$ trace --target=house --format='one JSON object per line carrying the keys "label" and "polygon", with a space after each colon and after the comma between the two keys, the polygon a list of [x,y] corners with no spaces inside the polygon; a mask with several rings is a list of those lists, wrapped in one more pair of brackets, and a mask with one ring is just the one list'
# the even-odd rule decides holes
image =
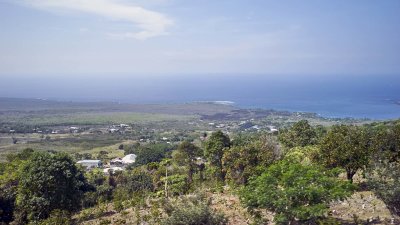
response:
{"label": "house", "polygon": [[76,163],[79,164],[86,168],[86,169],[97,168],[101,167],[102,165],[102,164],[101,160],[81,160]]}
{"label": "house", "polygon": [[118,165],[116,166],[120,165],[123,166],[123,165],[127,165],[131,164],[135,162],[137,156],[134,154],[129,154],[127,155],[122,158],[116,158],[111,160],[110,163],[112,165]]}
{"label": "house", "polygon": [[114,133],[119,132],[119,129],[114,128],[110,128],[112,129],[109,129],[109,133]]}
{"label": "house", "polygon": [[122,158],[123,164],[130,164],[135,162],[137,156],[134,154],[130,154],[126,155],[126,156]]}
{"label": "house", "polygon": [[79,132],[79,128],[77,127],[71,127],[69,129],[71,134],[72,133],[78,133]]}

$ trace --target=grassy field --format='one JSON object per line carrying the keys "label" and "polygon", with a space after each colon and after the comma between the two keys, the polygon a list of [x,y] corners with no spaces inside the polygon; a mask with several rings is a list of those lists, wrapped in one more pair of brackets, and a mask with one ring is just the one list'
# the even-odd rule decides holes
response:
{"label": "grassy field", "polygon": [[159,114],[151,113],[133,113],[129,112],[103,113],[97,113],[86,113],[64,114],[37,114],[3,115],[0,116],[0,122],[11,124],[22,124],[34,126],[46,126],[69,125],[94,125],[115,124],[124,123],[147,122],[169,121],[186,120],[194,119],[196,116],[178,115]]}
{"label": "grassy field", "polygon": [[[0,160],[4,160],[4,156],[11,152],[16,152],[26,148],[48,151],[52,150],[73,153],[91,153],[95,156],[101,151],[109,151],[111,156],[120,156],[121,151],[115,151],[120,144],[134,140],[146,139],[146,141],[156,141],[166,137],[178,139],[198,137],[201,133],[221,129],[225,132],[236,132],[243,120],[258,126],[265,130],[271,125],[280,128],[290,125],[300,120],[305,119],[309,120],[311,124],[315,125],[319,124],[328,126],[339,123],[363,123],[367,121],[322,118],[312,113],[295,113],[258,109],[241,109],[228,105],[207,103],[169,104],[122,104],[110,102],[79,103],[29,99],[16,99],[0,98]],[[108,129],[113,125],[123,124],[131,125],[126,133],[123,128],[121,134],[110,134]],[[69,126],[76,126],[80,128],[79,134],[70,134]],[[56,130],[62,130],[61,134],[50,134]],[[33,133],[39,130],[44,134]],[[16,139],[18,143],[13,143]]]}
{"label": "grassy field", "polygon": [[[52,134],[46,135],[51,138],[47,140],[38,134],[17,134],[13,135],[7,134],[0,135],[0,161],[5,160],[5,156],[10,153],[18,152],[26,148],[30,148],[43,151],[55,151],[71,153],[90,153],[94,155],[98,154],[101,151],[108,151],[110,157],[118,157],[123,156],[123,151],[117,149],[120,144],[128,144],[132,142],[128,140],[121,140],[120,138],[110,135],[78,134]],[[12,139],[13,137],[18,140],[17,144],[13,144]]]}

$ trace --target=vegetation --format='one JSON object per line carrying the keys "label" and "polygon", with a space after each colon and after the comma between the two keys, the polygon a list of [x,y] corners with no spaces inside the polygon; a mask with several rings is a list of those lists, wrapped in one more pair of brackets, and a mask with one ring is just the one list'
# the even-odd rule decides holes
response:
{"label": "vegetation", "polygon": [[257,175],[265,168],[266,168],[276,160],[279,158],[278,153],[278,149],[276,141],[272,138],[265,134],[251,136],[250,137],[242,135],[235,138],[232,144],[232,147],[226,150],[224,154],[222,159],[224,170],[227,174],[227,179],[232,181],[236,184],[246,184],[251,176]]}
{"label": "vegetation", "polygon": [[327,213],[329,204],[332,200],[339,199],[343,199],[351,194],[351,186],[345,182],[338,180],[337,175],[332,171],[327,171],[320,167],[312,165],[304,165],[297,163],[290,163],[286,161],[281,162],[271,165],[264,173],[250,181],[248,185],[243,190],[241,194],[243,201],[248,207],[255,208],[265,208],[274,211],[276,214],[274,220],[277,224],[287,224],[297,220],[304,222],[302,223],[315,221]]}
{"label": "vegetation", "polygon": [[215,213],[210,207],[203,199],[184,199],[175,203],[165,206],[169,209],[166,210],[168,217],[161,223],[168,225],[201,225],[205,224],[214,225],[223,225],[227,224],[227,219],[223,214],[219,213]]}
{"label": "vegetation", "polygon": [[230,141],[229,137],[225,135],[222,131],[216,131],[211,135],[209,139],[205,144],[205,155],[209,161],[211,166],[215,168],[216,176],[222,181],[226,180],[225,179],[225,172],[223,169],[222,160],[224,153],[225,150],[230,147]]}
{"label": "vegetation", "polygon": [[345,125],[340,125],[338,126],[334,126],[322,140],[320,156],[321,160],[326,166],[331,168],[340,167],[345,169],[347,177],[352,183],[353,177],[359,169],[365,169],[370,162],[371,157],[370,138],[365,128]]}
{"label": "vegetation", "polygon": [[308,145],[312,145],[317,143],[317,133],[315,129],[309,124],[307,120],[301,120],[293,125],[290,129],[287,130],[283,130],[279,136],[279,140],[280,140],[282,144],[288,148],[299,147],[303,147]]}
{"label": "vegetation", "polygon": [[[25,118],[29,113],[11,115],[6,111],[0,118],[7,117],[11,120],[1,120],[0,151],[3,152],[0,164],[0,224],[83,224],[95,221],[99,224],[262,224],[273,220],[278,224],[325,224],[336,224],[341,217],[333,212],[332,208],[336,200],[344,200],[371,191],[384,201],[391,211],[396,224],[400,206],[400,121],[377,122],[366,124],[334,124],[333,120],[323,120],[324,126],[316,125],[319,120],[315,115],[282,113],[271,111],[221,109],[213,108],[207,116],[200,114],[203,120],[169,119],[141,121],[129,118],[125,121],[118,117],[101,121],[96,125],[75,127],[62,119],[55,126],[44,120],[39,128],[34,120],[41,120],[42,107],[36,115],[21,121],[17,131],[10,132],[20,118]],[[121,157],[128,154],[137,154],[136,162],[119,171],[103,172],[102,168],[86,170],[76,165],[76,161],[84,159],[101,159],[105,165],[116,157]],[[81,105],[74,109],[84,114],[99,113],[100,109],[86,108]],[[340,222],[366,223],[355,213],[352,221],[345,220]],[[48,114],[60,114],[56,109],[42,105]],[[281,130],[273,132],[268,128],[272,124]],[[243,123],[231,118],[246,118]],[[200,111],[199,106],[186,106]],[[367,201],[371,196],[359,200],[354,202]],[[38,106],[32,105],[35,114]],[[113,124],[124,121],[129,124]],[[222,121],[213,121],[214,116]],[[375,223],[382,218],[374,218]],[[126,109],[132,106],[121,105]],[[123,114],[130,112],[117,111]],[[351,195],[355,190],[359,193]]]}
{"label": "vegetation", "polygon": [[82,173],[78,170],[73,161],[68,155],[59,153],[54,155],[47,153],[43,153],[35,152],[21,169],[19,180],[16,202],[18,216],[18,220],[37,221],[48,218],[53,210],[58,210],[73,211],[79,209],[80,200],[86,188],[85,179]]}
{"label": "vegetation", "polygon": [[200,148],[191,143],[187,141],[184,141],[179,145],[177,149],[177,153],[174,158],[181,164],[186,165],[187,165],[187,174],[188,182],[190,185],[193,181],[193,174],[195,173],[197,166],[196,162],[197,158],[198,157],[203,155],[203,153]]}

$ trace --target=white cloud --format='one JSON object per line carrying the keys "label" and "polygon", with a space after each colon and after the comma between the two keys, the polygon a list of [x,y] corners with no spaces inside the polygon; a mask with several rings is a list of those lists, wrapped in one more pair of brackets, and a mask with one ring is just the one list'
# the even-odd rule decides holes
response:
{"label": "white cloud", "polygon": [[113,20],[131,22],[141,31],[135,32],[128,32],[121,34],[113,34],[113,36],[117,36],[121,38],[135,38],[140,40],[144,40],[149,38],[168,34],[167,29],[175,23],[172,20],[163,14],[154,11],[148,10],[138,6],[129,5],[115,0],[21,0],[22,4],[42,10],[53,11],[73,11],[93,14]]}

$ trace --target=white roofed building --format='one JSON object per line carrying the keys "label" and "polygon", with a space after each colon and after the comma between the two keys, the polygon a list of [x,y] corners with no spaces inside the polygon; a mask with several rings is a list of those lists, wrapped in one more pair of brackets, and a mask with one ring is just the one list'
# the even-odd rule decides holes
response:
{"label": "white roofed building", "polygon": [[122,160],[124,164],[128,164],[135,163],[136,157],[138,157],[134,154],[129,154],[125,156],[122,158]]}
{"label": "white roofed building", "polygon": [[88,169],[94,168],[98,168],[102,166],[102,164],[101,160],[81,160],[77,162],[79,164]]}

